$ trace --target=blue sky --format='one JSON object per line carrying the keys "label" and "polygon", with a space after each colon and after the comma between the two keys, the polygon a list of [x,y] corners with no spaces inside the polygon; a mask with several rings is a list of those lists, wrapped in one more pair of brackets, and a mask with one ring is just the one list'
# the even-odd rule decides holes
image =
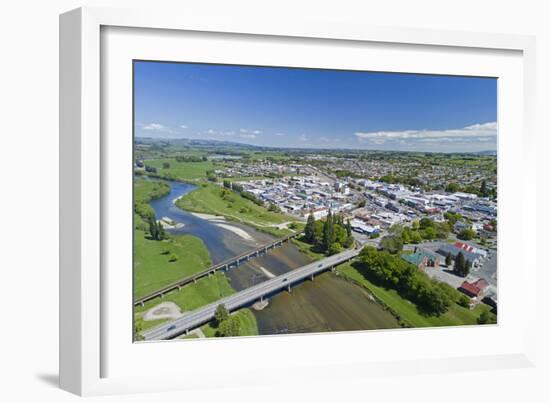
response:
{"label": "blue sky", "polygon": [[497,80],[490,78],[459,77],[407,74],[214,65],[179,63],[135,62],[134,68],[135,110],[135,133],[137,137],[214,139],[266,146],[289,147],[334,148],[453,152],[496,150],[497,126]]}

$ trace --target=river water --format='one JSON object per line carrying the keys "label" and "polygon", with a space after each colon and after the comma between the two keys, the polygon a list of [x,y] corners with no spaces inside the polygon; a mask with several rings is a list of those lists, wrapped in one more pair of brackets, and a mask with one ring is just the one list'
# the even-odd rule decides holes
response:
{"label": "river water", "polygon": [[[260,311],[251,310],[256,317],[260,334],[304,333],[311,332],[379,329],[399,327],[397,321],[391,314],[369,299],[363,289],[338,277],[332,273],[325,273],[318,276],[312,281],[307,281],[294,287],[290,293],[282,292],[270,298],[268,306]],[[195,185],[177,182],[170,182],[171,190],[169,194],[150,203],[154,210],[158,219],[166,217],[183,224],[182,228],[168,230],[174,234],[191,234],[203,240],[214,264],[276,239],[272,236],[245,225],[231,222],[222,223],[238,229],[234,232],[221,227],[219,221],[213,221],[196,216],[177,207],[174,203],[175,199],[196,189]],[[266,280],[271,276],[279,275],[306,264],[310,261],[291,243],[287,243],[283,246],[275,249],[264,256],[250,260],[236,268],[230,269],[227,274],[236,292]],[[239,230],[248,233],[252,239],[245,239],[239,234]]]}

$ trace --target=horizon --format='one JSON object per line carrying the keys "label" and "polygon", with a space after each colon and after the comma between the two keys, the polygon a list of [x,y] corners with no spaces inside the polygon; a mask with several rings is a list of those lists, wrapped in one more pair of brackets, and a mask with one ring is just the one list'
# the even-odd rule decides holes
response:
{"label": "horizon", "polygon": [[273,67],[260,67],[170,62],[136,61],[134,65],[134,132],[136,138],[205,140],[226,141],[243,145],[273,148],[448,153],[497,152],[497,79],[491,78],[427,75],[423,74],[374,72]]}

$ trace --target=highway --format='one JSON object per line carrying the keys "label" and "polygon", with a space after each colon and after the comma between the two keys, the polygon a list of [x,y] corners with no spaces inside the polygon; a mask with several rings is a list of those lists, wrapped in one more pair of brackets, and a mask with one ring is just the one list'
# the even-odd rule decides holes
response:
{"label": "highway", "polygon": [[190,312],[175,320],[142,332],[142,335],[145,340],[165,340],[173,338],[186,332],[194,329],[210,321],[214,318],[215,311],[218,305],[223,304],[230,312],[253,303],[272,293],[286,289],[290,290],[292,285],[317,274],[330,269],[353,258],[358,255],[360,249],[351,249],[301,267],[279,276],[273,278],[229,296],[191,312]]}

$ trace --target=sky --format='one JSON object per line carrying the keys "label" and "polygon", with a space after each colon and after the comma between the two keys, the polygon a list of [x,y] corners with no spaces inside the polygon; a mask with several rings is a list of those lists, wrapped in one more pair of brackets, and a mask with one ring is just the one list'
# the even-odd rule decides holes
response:
{"label": "sky", "polygon": [[310,69],[135,61],[134,66],[134,124],[136,137],[208,139],[230,141],[263,146],[310,148],[328,148],[444,152],[496,151],[497,131],[497,79],[489,78]]}

